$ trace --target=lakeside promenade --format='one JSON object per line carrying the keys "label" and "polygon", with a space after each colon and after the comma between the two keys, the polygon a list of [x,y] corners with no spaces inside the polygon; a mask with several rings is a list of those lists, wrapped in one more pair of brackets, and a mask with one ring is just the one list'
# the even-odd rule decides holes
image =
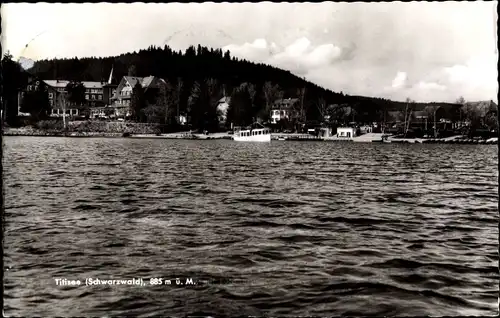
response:
{"label": "lakeside promenade", "polygon": [[[330,137],[319,137],[307,134],[293,133],[273,133],[272,139],[278,141],[314,141],[337,142],[359,142],[398,143],[437,143],[460,144],[498,144],[498,138],[496,137],[485,140],[483,139],[471,139],[464,136],[455,136],[444,138],[397,138],[393,136],[380,133],[369,133],[354,137],[348,138],[342,138],[334,136]],[[6,128],[3,132],[3,136],[36,136],[59,137],[95,137],[118,138],[147,139],[180,139],[201,140],[232,139],[232,135],[226,132],[206,134],[198,134],[190,132],[182,132],[162,134],[139,134],[96,132],[68,132],[44,130],[29,128]]]}

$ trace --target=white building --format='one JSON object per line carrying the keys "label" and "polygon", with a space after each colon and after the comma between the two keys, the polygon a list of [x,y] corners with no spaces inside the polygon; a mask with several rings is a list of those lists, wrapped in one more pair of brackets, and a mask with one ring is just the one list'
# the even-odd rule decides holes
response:
{"label": "white building", "polygon": [[341,127],[337,128],[337,137],[340,138],[351,138],[356,137],[356,129],[351,127]]}
{"label": "white building", "polygon": [[361,126],[360,129],[361,134],[365,134],[374,132],[373,131],[373,127],[372,126],[364,125],[365,126]]}
{"label": "white building", "polygon": [[229,105],[231,98],[229,97],[223,97],[218,101],[217,110],[218,115],[220,124],[221,123],[225,123],[227,118],[227,113],[229,106]]}
{"label": "white building", "polygon": [[273,124],[277,124],[280,120],[291,117],[290,116],[291,110],[294,104],[300,101],[296,98],[290,98],[286,99],[282,99],[278,100],[274,103],[273,109],[271,111],[271,123]]}

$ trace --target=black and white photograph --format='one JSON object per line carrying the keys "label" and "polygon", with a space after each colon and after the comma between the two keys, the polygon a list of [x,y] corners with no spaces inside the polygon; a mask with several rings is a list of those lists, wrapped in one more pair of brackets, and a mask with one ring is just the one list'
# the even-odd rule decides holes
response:
{"label": "black and white photograph", "polygon": [[408,2],[225,3],[5,3],[1,5],[1,61],[3,317],[304,317],[499,316],[498,28],[497,1]]}

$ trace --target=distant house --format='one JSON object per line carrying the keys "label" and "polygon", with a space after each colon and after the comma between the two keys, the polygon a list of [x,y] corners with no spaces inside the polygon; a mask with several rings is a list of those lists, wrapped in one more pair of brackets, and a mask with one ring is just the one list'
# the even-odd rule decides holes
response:
{"label": "distant house", "polygon": [[114,110],[111,106],[112,102],[111,98],[116,94],[116,89],[118,84],[114,83],[113,78],[113,69],[112,67],[107,83],[104,83],[102,87],[102,92],[103,96],[102,99],[104,103],[99,105],[96,107],[92,107],[90,117],[93,118],[107,118],[111,115],[114,114]]}
{"label": "distant house", "polygon": [[364,125],[360,127],[360,133],[363,134],[372,133],[374,127],[369,125]]}
{"label": "distant house", "polygon": [[187,115],[183,114],[182,114],[178,116],[176,116],[176,118],[177,122],[181,125],[186,125],[187,123]]}
{"label": "distant house", "polygon": [[467,102],[461,107],[462,111],[469,109],[475,109],[477,113],[480,117],[484,117],[488,114],[490,113],[494,113],[494,114],[498,113],[498,105],[491,100],[489,101]]}
{"label": "distant house", "polygon": [[23,90],[19,91],[18,96],[18,111],[16,115],[19,116],[30,116],[30,114],[21,112],[21,107],[23,99],[26,93],[28,92],[37,90],[41,88],[42,90],[47,91],[48,89],[47,85],[41,80],[38,78],[34,77],[30,77],[27,85]]}
{"label": "distant house", "polygon": [[111,106],[114,110],[113,116],[122,118],[125,117],[130,116],[130,108],[133,89],[138,82],[143,87],[146,100],[151,103],[155,102],[160,85],[165,85],[165,81],[163,79],[153,76],[144,77],[124,76],[117,86],[115,93],[111,98]]}
{"label": "distant house", "polygon": [[231,98],[229,97],[223,97],[218,101],[217,110],[218,115],[219,119],[219,123],[225,123],[227,118],[227,113],[229,106],[229,105]]}
{"label": "distant house", "polygon": [[356,136],[356,129],[351,127],[338,127],[337,130],[337,137],[340,138],[352,138]]}
{"label": "distant house", "polygon": [[297,98],[290,98],[286,99],[282,99],[275,101],[271,111],[271,123],[273,124],[277,124],[280,120],[285,119],[289,119],[293,108],[299,101],[299,99]]}
{"label": "distant house", "polygon": [[[458,108],[452,104],[448,105],[440,104],[430,104],[432,105],[421,106],[416,109],[418,110],[408,110],[406,114],[406,121],[408,129],[423,129],[426,131],[430,129],[434,129],[435,125],[437,130],[445,130],[452,127],[459,121]],[[405,120],[405,110],[400,110],[396,111],[388,111],[386,118],[386,123],[393,127],[403,127]]]}
{"label": "distant house", "polygon": [[[85,99],[89,107],[103,106],[106,102],[103,97],[103,87],[106,83],[102,82],[84,81],[80,83],[82,83],[86,90],[85,93]],[[67,80],[44,80],[45,83],[54,90],[58,92],[66,92],[66,86],[71,82]],[[50,94],[49,97],[50,100]]]}
{"label": "distant house", "polygon": [[417,126],[422,127],[426,130],[433,127],[435,123],[437,125],[443,123],[452,123],[449,119],[449,114],[443,107],[435,105],[427,106],[422,110],[412,112],[411,125],[412,127]]}
{"label": "distant house", "polygon": [[[77,116],[81,115],[82,109],[83,107],[89,105],[72,105],[68,103],[63,106],[63,95],[67,96],[66,85],[71,81],[63,80],[41,80],[34,77],[27,85],[25,90],[19,93],[18,115],[23,116],[30,115],[21,112],[21,108],[22,100],[27,92],[33,91],[41,89],[47,92],[51,110],[50,117],[62,117],[64,113],[64,108],[66,108],[66,116]],[[83,84],[87,90],[94,89],[99,82],[83,82]],[[87,102],[91,102],[90,100],[86,100]]]}

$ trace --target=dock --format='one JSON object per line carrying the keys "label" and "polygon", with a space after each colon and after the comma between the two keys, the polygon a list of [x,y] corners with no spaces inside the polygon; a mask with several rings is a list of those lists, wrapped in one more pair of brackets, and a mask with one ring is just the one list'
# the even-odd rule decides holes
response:
{"label": "dock", "polygon": [[271,135],[272,140],[278,140],[297,141],[323,141],[323,137],[314,136],[309,134],[289,133],[272,133],[272,137]]}

